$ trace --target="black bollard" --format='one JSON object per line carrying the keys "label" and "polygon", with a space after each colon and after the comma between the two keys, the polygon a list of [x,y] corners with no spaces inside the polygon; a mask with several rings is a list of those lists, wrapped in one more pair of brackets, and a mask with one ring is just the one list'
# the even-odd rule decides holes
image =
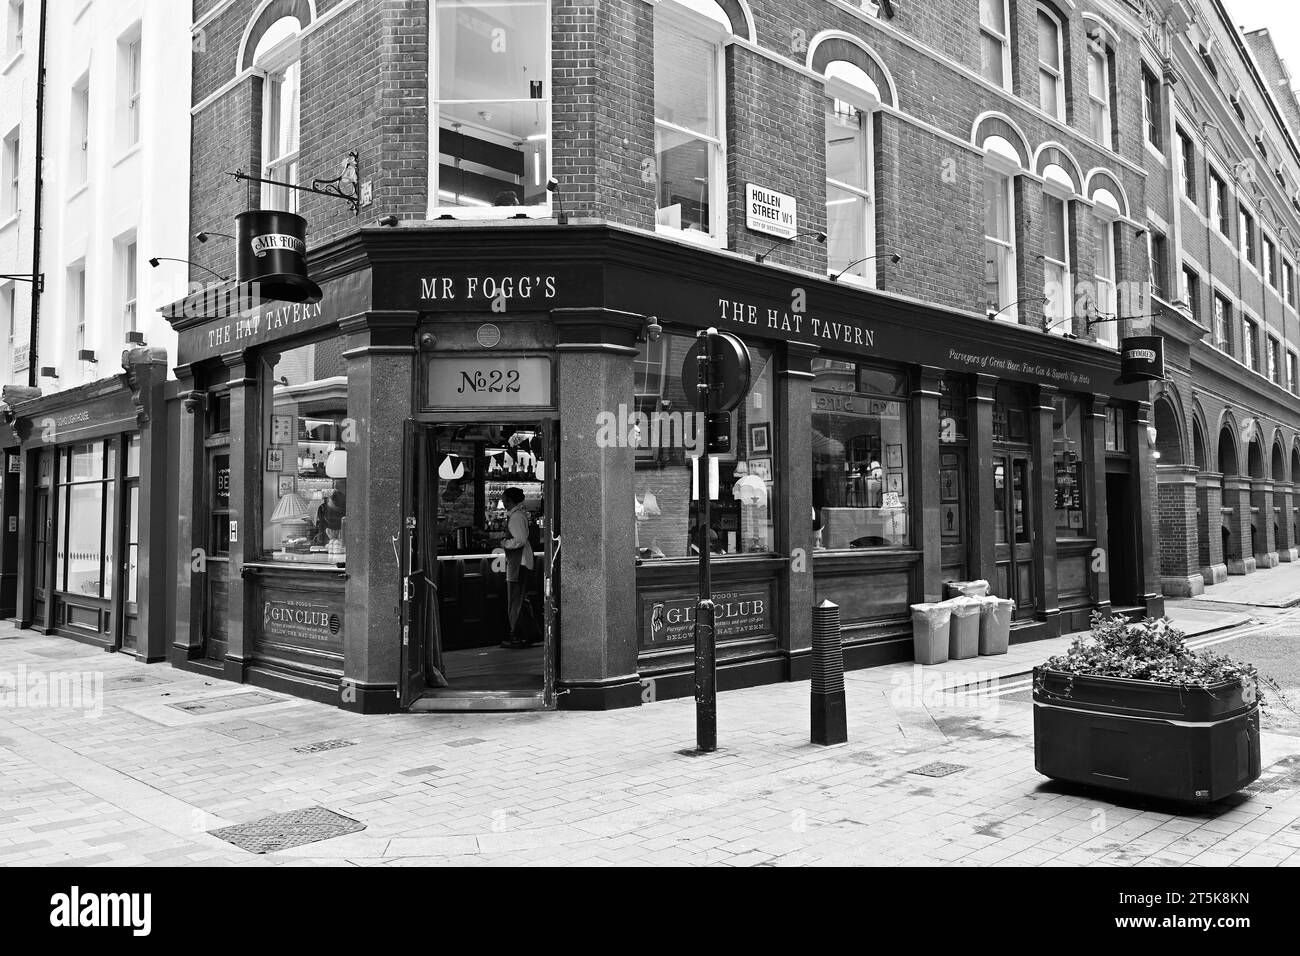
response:
{"label": "black bollard", "polygon": [[840,629],[839,606],[825,599],[813,612],[811,696],[811,743],[823,745],[844,743],[848,740],[843,657]]}

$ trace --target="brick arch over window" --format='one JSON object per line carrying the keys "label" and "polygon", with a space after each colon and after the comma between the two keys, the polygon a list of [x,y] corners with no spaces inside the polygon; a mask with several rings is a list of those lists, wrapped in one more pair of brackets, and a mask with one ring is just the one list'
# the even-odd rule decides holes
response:
{"label": "brick arch over window", "polygon": [[1238,447],[1236,424],[1230,413],[1226,413],[1220,424],[1217,449],[1217,469],[1219,473],[1228,476],[1237,476],[1240,472],[1240,459]]}
{"label": "brick arch over window", "polygon": [[1157,448],[1161,456],[1160,463],[1167,465],[1182,465],[1186,459],[1183,425],[1178,409],[1177,398],[1168,391],[1160,393],[1153,404],[1153,423],[1157,430]]}
{"label": "brick arch over window", "polygon": [[239,71],[242,72],[253,67],[253,58],[259,42],[267,30],[280,19],[287,17],[296,17],[303,30],[314,20],[315,13],[313,0],[270,0],[257,13],[244,37],[240,51]]}
{"label": "brick arch over window", "polygon": [[[729,21],[732,33],[751,42],[755,41],[754,23],[752,14],[745,0],[713,0]],[[708,4],[708,0],[703,1]]]}
{"label": "brick arch over window", "polygon": [[1290,477],[1292,482],[1300,481],[1300,438],[1297,438],[1292,448],[1291,455],[1291,470]]}
{"label": "brick arch over window", "polygon": [[1122,206],[1121,215],[1129,216],[1130,204],[1127,194],[1122,185],[1114,174],[1104,169],[1097,168],[1090,171],[1087,177],[1086,195],[1092,197],[1099,189],[1104,189],[1111,193]]}
{"label": "brick arch over window", "polygon": [[1081,168],[1073,156],[1059,144],[1048,143],[1040,145],[1034,163],[1034,171],[1041,177],[1048,165],[1057,165],[1066,171],[1071,177],[1075,194],[1083,195],[1083,181]]}
{"label": "brick arch over window", "polygon": [[1023,132],[1008,118],[999,114],[986,113],[977,119],[973,127],[971,141],[976,148],[982,148],[985,141],[991,136],[998,136],[1008,141],[1019,155],[1021,167],[1026,170],[1032,168],[1028,142]]}
{"label": "brick arch over window", "polygon": [[1286,470],[1286,463],[1283,443],[1280,431],[1274,435],[1271,458],[1270,478],[1277,482],[1284,482],[1288,480]]}
{"label": "brick arch over window", "polygon": [[863,70],[875,84],[883,100],[890,106],[897,106],[896,94],[891,77],[873,52],[857,41],[847,36],[827,32],[816,36],[809,47],[808,68],[819,74],[824,74],[829,64],[838,60],[845,61]]}

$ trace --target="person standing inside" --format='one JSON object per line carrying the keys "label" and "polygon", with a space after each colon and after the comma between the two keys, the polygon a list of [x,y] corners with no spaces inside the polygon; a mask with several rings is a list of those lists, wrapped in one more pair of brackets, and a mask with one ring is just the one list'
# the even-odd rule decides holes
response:
{"label": "person standing inside", "polygon": [[508,648],[522,648],[538,642],[540,638],[536,624],[525,604],[529,580],[534,567],[534,554],[529,538],[529,519],[524,505],[525,495],[519,487],[509,487],[503,492],[502,501],[507,511],[507,536],[502,542],[506,557],[509,636],[500,646]]}

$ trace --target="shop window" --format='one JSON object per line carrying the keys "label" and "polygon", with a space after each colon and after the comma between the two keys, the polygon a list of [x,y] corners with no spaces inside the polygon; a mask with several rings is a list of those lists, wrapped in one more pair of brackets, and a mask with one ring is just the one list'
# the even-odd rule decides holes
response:
{"label": "shop window", "polygon": [[126,481],[127,533],[126,537],[125,590],[127,603],[136,603],[138,599],[139,527],[140,485],[140,439],[138,434],[129,437],[126,448]]}
{"label": "shop window", "polygon": [[968,413],[969,391],[965,378],[950,374],[944,376],[940,381],[939,418],[940,438],[941,444],[965,444],[969,437]]}
{"label": "shop window", "polygon": [[115,567],[113,551],[116,460],[116,446],[111,442],[97,441],[67,446],[58,452],[58,485],[60,525],[56,549],[56,587],[68,593],[99,598],[112,598],[111,578]]}
{"label": "shop window", "polygon": [[[692,335],[664,334],[650,355],[636,365],[637,412],[619,425],[611,439],[627,438],[637,447],[634,480],[635,548],[638,559],[649,561],[695,556],[706,538],[714,554],[771,553],[775,547],[775,514],[780,493],[779,464],[776,452],[776,426],[773,356],[771,351],[750,346],[752,366],[751,387],[741,406],[731,413],[731,453],[712,456],[710,474],[702,474],[700,453],[703,441],[702,417],[692,411],[688,395],[697,385],[682,379],[683,362],[696,340]],[[706,534],[696,521],[700,490],[711,493],[710,526]]]}
{"label": "shop window", "polygon": [[[1107,217],[1093,214],[1094,275],[1095,279],[1095,308],[1101,318],[1115,319],[1116,315],[1116,277],[1115,224]],[[1114,321],[1104,321],[1095,326],[1097,341],[1115,348],[1118,343],[1118,323]]]}
{"label": "shop window", "polygon": [[719,241],[725,239],[726,170],[724,148],[725,87],[722,40],[730,28],[720,7],[713,3],[693,5],[690,9],[678,2],[664,2],[656,6],[654,17],[654,50],[655,164],[658,181],[656,228]]}
{"label": "shop window", "polygon": [[1122,452],[1127,451],[1126,427],[1126,415],[1124,409],[1119,407],[1110,406],[1106,408],[1104,446],[1107,451]]}
{"label": "shop window", "polygon": [[1011,59],[1009,42],[1010,28],[1010,18],[1006,0],[980,0],[979,8],[980,12],[981,74],[988,81],[1004,89],[1011,89]]}
{"label": "shop window", "polygon": [[435,0],[434,29],[437,66],[432,90],[438,157],[433,206],[456,210],[457,219],[476,215],[544,214],[550,205],[546,185],[550,176],[551,129],[550,14],[548,0],[519,0],[508,4],[485,0]]}
{"label": "shop window", "polygon": [[1085,471],[1086,449],[1084,437],[1082,404],[1077,397],[1068,395],[1054,397],[1053,447],[1056,537],[1079,537],[1084,535],[1085,524]]}
{"label": "shop window", "polygon": [[1097,38],[1090,41],[1089,64],[1089,129],[1092,140],[1109,149],[1113,147],[1112,128],[1112,91],[1113,55],[1108,47]]}
{"label": "shop window", "polygon": [[298,191],[287,187],[299,184],[300,103],[301,99],[300,23],[296,17],[284,17],[272,24],[260,38],[254,53],[254,68],[263,76],[262,131],[262,178],[273,182],[262,183],[261,208],[297,212],[299,207]]}
{"label": "shop window", "polygon": [[1024,388],[1006,383],[1002,383],[996,388],[993,412],[993,439],[998,442],[1013,444],[1026,444],[1030,443],[1029,420],[1029,396]]}
{"label": "shop window", "polygon": [[828,86],[838,95],[829,101],[826,113],[826,146],[827,265],[829,274],[859,279],[874,286],[875,272],[874,250],[875,236],[873,118],[868,109],[880,99],[875,84],[860,68],[842,61],[835,61],[827,66]]}
{"label": "shop window", "polygon": [[347,510],[347,445],[356,440],[347,413],[348,379],[343,354],[347,338],[340,336],[283,351],[270,368],[265,387],[261,427],[264,441],[257,471],[261,475],[263,510],[262,548],[266,557],[275,561],[342,565],[345,561],[348,543]]}
{"label": "shop window", "polygon": [[1063,335],[1072,331],[1069,323],[1073,294],[1070,270],[1069,207],[1066,199],[1048,192],[1043,192],[1042,213],[1044,228],[1044,320],[1048,330]]}
{"label": "shop window", "polygon": [[1037,11],[1038,59],[1040,109],[1061,121],[1065,121],[1065,88],[1064,49],[1061,24],[1057,17],[1042,6],[1038,6]]}
{"label": "shop window", "polygon": [[226,390],[209,392],[208,405],[208,435],[213,436],[229,433],[231,425],[231,416],[230,393]]}
{"label": "shop window", "polygon": [[819,547],[836,550],[907,547],[910,543],[910,520],[913,491],[910,484],[907,375],[898,370],[824,359],[815,361],[812,397],[813,507]]}
{"label": "shop window", "polygon": [[1017,324],[1016,293],[1015,202],[1012,176],[995,169],[986,168],[984,172],[985,238],[985,289],[987,313],[1003,321]]}

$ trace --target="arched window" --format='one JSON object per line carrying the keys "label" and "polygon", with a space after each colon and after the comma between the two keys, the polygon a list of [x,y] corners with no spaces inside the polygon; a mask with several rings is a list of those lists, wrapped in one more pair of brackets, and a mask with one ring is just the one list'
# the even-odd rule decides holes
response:
{"label": "arched window", "polygon": [[1014,175],[1020,168],[1019,155],[1010,142],[999,136],[990,136],[984,141],[985,161],[983,192],[985,215],[985,273],[986,309],[989,315],[1003,321],[1017,324],[1019,320],[1016,302],[1017,272],[1015,226],[1016,215],[1015,204]]}
{"label": "arched window", "polygon": [[1071,332],[1073,288],[1071,268],[1070,214],[1070,201],[1074,191],[1073,180],[1063,168],[1050,163],[1044,170],[1044,183],[1042,205],[1044,272],[1044,319],[1049,331],[1063,335]]}
{"label": "arched window", "polygon": [[455,218],[498,217],[516,214],[547,215],[550,203],[548,190],[551,124],[549,58],[551,30],[549,0],[513,0],[507,4],[490,0],[433,0],[432,7],[431,131],[435,131],[437,160],[431,191],[431,218],[443,210],[455,210]]}
{"label": "arched window", "polygon": [[1113,148],[1112,97],[1113,56],[1110,48],[1103,40],[1099,32],[1089,36],[1089,61],[1088,84],[1089,106],[1089,132],[1094,141],[1107,148]]}
{"label": "arched window", "polygon": [[1065,121],[1065,76],[1063,32],[1061,23],[1056,15],[1040,4],[1037,8],[1038,60],[1039,76],[1040,109],[1061,121]]}
{"label": "arched window", "polygon": [[[295,17],[283,17],[272,24],[261,37],[254,52],[253,65],[263,76],[262,139],[262,178],[289,185],[297,185],[299,181],[299,128],[301,81],[300,47],[299,38],[302,23]],[[298,191],[265,182],[262,186],[261,208],[296,212],[298,208]]]}
{"label": "arched window", "polygon": [[862,68],[843,60],[834,60],[826,66],[828,102],[826,114],[827,224],[828,271],[832,274],[844,273],[844,278],[875,285],[875,260],[864,261],[874,254],[875,236],[873,121],[871,110],[880,104],[878,87]]}
{"label": "arched window", "polygon": [[656,7],[654,15],[654,68],[656,170],[658,177],[657,228],[715,242],[725,241],[726,172],[724,154],[725,132],[725,91],[723,41],[731,32],[730,22],[714,0],[666,0]]}

